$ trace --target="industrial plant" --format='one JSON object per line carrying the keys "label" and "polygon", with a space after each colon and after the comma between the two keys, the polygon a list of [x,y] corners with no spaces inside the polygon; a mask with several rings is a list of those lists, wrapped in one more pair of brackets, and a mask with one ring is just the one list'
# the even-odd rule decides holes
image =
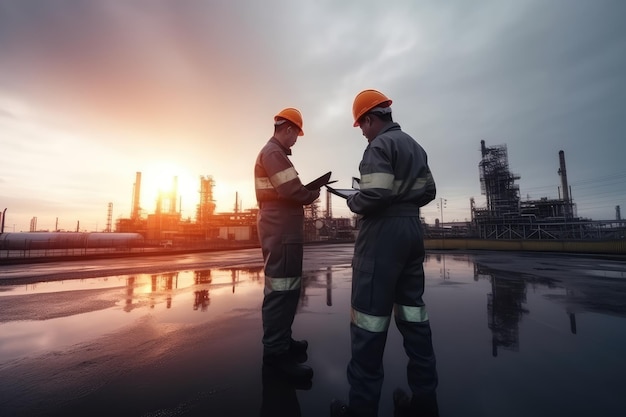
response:
{"label": "industrial plant", "polygon": [[[473,198],[470,199],[471,217],[470,221],[445,223],[436,218],[435,224],[424,224],[426,243],[440,241],[447,244],[429,245],[436,248],[471,248],[466,244],[454,246],[452,239],[483,242],[472,247],[486,248],[484,242],[517,241],[532,242],[545,241],[562,242],[613,241],[608,251],[626,254],[626,222],[622,221],[619,206],[616,207],[616,219],[597,221],[578,217],[576,207],[568,182],[564,150],[558,153],[560,184],[558,198],[522,199],[517,181],[521,176],[510,172],[506,145],[488,146],[481,140],[481,159],[478,165],[481,194],[485,196],[486,206],[478,207]],[[258,208],[242,210],[236,194],[233,212],[217,213],[213,192],[215,183],[211,176],[199,177],[198,196],[195,218],[182,218],[178,201],[177,178],[173,178],[172,192],[159,193],[153,213],[143,209],[140,201],[142,173],[137,171],[133,187],[130,217],[119,218],[112,224],[112,203],[108,205],[106,229],[100,233],[38,232],[31,220],[31,232],[4,233],[5,208],[0,221],[0,257],[4,249],[8,257],[11,250],[31,251],[38,249],[82,248],[84,254],[90,248],[112,247],[117,249],[148,248],[164,250],[258,246],[256,223]],[[320,209],[320,199],[305,208],[305,242],[339,242],[353,241],[358,231],[358,218],[333,218],[331,194],[327,191],[325,209]]]}
{"label": "industrial plant", "polygon": [[[113,205],[108,203],[106,228],[104,232],[92,232],[36,231],[36,217],[32,219],[30,232],[6,233],[0,228],[0,250],[26,251],[43,250],[81,249],[86,254],[89,250],[109,247],[117,250],[143,248],[168,250],[226,248],[259,245],[256,227],[257,208],[241,210],[237,195],[235,199],[234,211],[221,213],[215,211],[216,205],[213,192],[215,183],[211,176],[200,176],[199,181],[199,196],[194,219],[182,217],[178,197],[177,177],[173,178],[172,192],[160,192],[156,200],[154,211],[146,214],[147,210],[142,208],[141,195],[142,172],[136,172],[132,196],[132,206],[130,217],[118,218],[113,226]],[[305,207],[305,238],[306,242],[323,241],[353,241],[356,232],[351,218],[332,218],[331,197],[327,196],[326,210],[320,214],[319,200]],[[6,208],[0,223],[4,223]]]}
{"label": "industrial plant", "polygon": [[[568,182],[564,150],[558,153],[560,184],[558,198],[522,199],[517,181],[521,176],[510,172],[507,145],[488,146],[483,139],[480,144],[481,159],[478,165],[481,194],[485,196],[486,203],[485,207],[478,207],[473,199],[470,200],[471,218],[470,222],[443,223],[438,220],[435,225],[426,225],[426,237],[439,238],[448,233],[448,237],[494,239],[559,240],[618,239],[624,235],[624,224],[619,217],[613,222],[589,220],[578,217]],[[158,196],[155,212],[142,218],[140,199],[141,173],[137,171],[134,186],[131,218],[118,219],[115,226],[116,232],[139,233],[151,241],[159,240],[169,242],[177,246],[214,239],[245,241],[256,240],[256,218],[258,209],[239,210],[239,204],[235,200],[235,211],[228,213],[216,213],[213,195],[214,179],[208,175],[200,177],[198,202],[195,221],[183,220],[177,208],[177,179],[173,179],[173,192]],[[334,240],[352,240],[359,225],[356,218],[332,218],[332,196],[327,192],[325,210],[320,210],[318,201],[306,207],[305,233],[307,241]]]}
{"label": "industrial plant", "polygon": [[520,176],[511,172],[509,168],[507,146],[503,145],[487,147],[484,140],[481,143],[481,160],[479,164],[479,175],[482,195],[486,197],[486,207],[476,207],[473,198],[470,202],[472,218],[466,229],[462,227],[461,235],[483,239],[563,240],[608,239],[623,239],[626,223],[621,220],[618,205],[616,209],[617,215],[615,221],[594,221],[578,217],[575,204],[571,196],[571,189],[568,184],[564,150],[559,151],[559,168],[557,172],[561,180],[558,199],[544,197],[537,200],[521,200],[519,187],[516,183]]}
{"label": "industrial plant", "polygon": [[[234,212],[217,213],[213,192],[215,182],[211,176],[201,176],[199,183],[199,199],[196,209],[195,221],[182,218],[177,206],[177,179],[174,178],[172,193],[161,193],[157,199],[155,211],[144,218],[141,214],[140,192],[141,186],[141,173],[137,171],[134,185],[132,211],[130,218],[121,218],[116,221],[115,231],[125,233],[132,232],[142,234],[147,240],[165,242],[173,246],[185,246],[196,243],[218,239],[236,241],[257,241],[256,222],[258,208],[240,210],[237,194],[235,198]],[[329,198],[327,198],[327,210],[321,215],[317,201],[305,208],[305,233],[307,241],[335,239],[354,239],[351,218],[332,218]]]}

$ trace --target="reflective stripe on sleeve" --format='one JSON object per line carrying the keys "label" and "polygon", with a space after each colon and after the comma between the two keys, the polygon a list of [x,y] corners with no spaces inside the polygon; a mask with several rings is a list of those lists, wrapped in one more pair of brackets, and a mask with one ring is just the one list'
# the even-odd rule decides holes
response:
{"label": "reflective stripe on sleeve", "polygon": [[415,322],[419,323],[423,322],[428,321],[428,315],[425,306],[410,306],[395,304],[394,307],[396,317],[401,320],[409,322]]}
{"label": "reflective stripe on sleeve", "polygon": [[264,295],[277,291],[284,291],[299,290],[301,286],[301,277],[297,277],[275,278],[265,276],[265,282]]}
{"label": "reflective stripe on sleeve", "polygon": [[[392,190],[394,194],[397,194],[406,180],[395,180],[393,174],[383,173],[374,173],[372,174],[366,174],[362,176],[360,184],[361,189],[375,188]],[[411,188],[411,190],[422,190],[429,182],[433,182],[431,173],[424,177],[416,179]]]}
{"label": "reflective stripe on sleeve", "polygon": [[360,185],[360,189],[372,189],[372,188],[393,190],[394,186],[394,175],[389,173],[372,173],[370,174],[365,174],[361,176]]}
{"label": "reflective stripe on sleeve", "polygon": [[[411,190],[414,191],[422,190],[428,183],[433,181],[431,174],[427,174],[427,176],[416,179],[412,185]],[[399,191],[405,180],[395,180],[393,183],[393,190],[394,194],[398,194]]]}
{"label": "reflective stripe on sleeve", "polygon": [[433,175],[429,174],[425,177],[419,178],[415,181],[413,185],[412,190],[420,190],[424,188],[429,181],[432,181],[432,176]]}
{"label": "reflective stripe on sleeve", "polygon": [[258,177],[260,178],[255,178],[255,187],[257,190],[261,190],[272,189],[274,188],[270,181],[271,180],[267,177]]}
{"label": "reflective stripe on sleeve", "polygon": [[271,183],[277,187],[289,181],[296,179],[298,175],[294,167],[290,167],[273,175],[270,178]]}
{"label": "reflective stripe on sleeve", "polygon": [[369,315],[358,311],[353,308],[351,310],[351,322],[358,327],[371,332],[381,333],[386,331],[388,329],[390,320],[390,316],[379,316]]}

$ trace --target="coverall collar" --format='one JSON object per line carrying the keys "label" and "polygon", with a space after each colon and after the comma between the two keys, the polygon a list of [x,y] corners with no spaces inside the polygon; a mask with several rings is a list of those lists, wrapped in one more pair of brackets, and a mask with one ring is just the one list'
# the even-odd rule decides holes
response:
{"label": "coverall collar", "polygon": [[282,145],[278,139],[273,136],[272,136],[269,142],[273,143],[277,145],[283,150],[286,155],[292,155],[291,149],[287,148],[286,148]]}
{"label": "coverall collar", "polygon": [[401,130],[401,126],[396,122],[389,122],[381,128],[381,129],[376,135],[369,143],[373,142],[374,140],[383,134],[389,131],[394,130]]}

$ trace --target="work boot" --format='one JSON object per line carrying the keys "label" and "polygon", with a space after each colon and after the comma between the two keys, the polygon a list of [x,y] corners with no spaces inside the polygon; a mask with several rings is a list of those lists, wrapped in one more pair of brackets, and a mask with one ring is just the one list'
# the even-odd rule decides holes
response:
{"label": "work boot", "polygon": [[419,397],[414,396],[410,397],[406,392],[398,388],[393,392],[394,412],[394,417],[411,417],[415,416],[434,417],[439,417],[438,403],[435,394],[430,394]]}
{"label": "work boot", "polygon": [[300,340],[300,341],[292,339],[290,339],[290,350],[294,353],[306,353],[308,346],[308,342],[305,340]]}
{"label": "work boot", "polygon": [[348,405],[341,401],[337,399],[332,399],[330,406],[330,417],[350,417],[355,415],[349,410]]}
{"label": "work boot", "polygon": [[308,342],[305,340],[298,341],[291,338],[290,343],[289,351],[292,356],[296,362],[301,363],[305,363],[308,359],[307,350],[308,346]]}
{"label": "work boot", "polygon": [[276,355],[268,355],[264,356],[263,360],[265,364],[282,373],[288,377],[296,379],[311,379],[313,376],[313,371],[311,367],[297,363],[290,351],[285,353]]}
{"label": "work boot", "polygon": [[411,414],[411,399],[404,390],[398,388],[393,391],[394,417],[409,417]]}
{"label": "work boot", "polygon": [[429,417],[439,417],[438,401],[435,393],[433,393],[420,396],[413,395],[411,399],[411,410],[418,410],[420,416]]}

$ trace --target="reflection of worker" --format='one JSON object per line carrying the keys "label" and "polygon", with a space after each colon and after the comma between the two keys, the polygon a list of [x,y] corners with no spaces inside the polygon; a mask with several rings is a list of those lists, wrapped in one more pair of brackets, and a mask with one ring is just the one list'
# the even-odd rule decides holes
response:
{"label": "reflection of worker", "polygon": [[259,206],[257,221],[259,238],[265,263],[264,268],[265,278],[264,299],[262,307],[264,357],[264,363],[277,369],[289,376],[300,378],[312,378],[313,372],[311,368],[300,363],[306,360],[307,341],[294,341],[291,329],[300,296],[303,254],[303,232],[304,213],[303,206],[314,202],[319,196],[320,190],[309,190],[303,186],[293,165],[287,156],[291,154],[290,148],[295,144],[298,137],[303,135],[301,113],[295,108],[286,108],[275,116],[275,133],[258,154],[254,170],[256,196]]}
{"label": "reflection of worker", "polygon": [[351,307],[351,336],[352,356],[347,369],[349,388],[349,405],[335,399],[331,404],[331,416],[376,416],[384,377],[382,362],[389,324],[393,309],[396,324],[404,339],[404,348],[409,359],[407,371],[412,398],[399,389],[394,393],[397,415],[439,416],[436,397],[437,375],[429,322],[422,297],[424,289],[423,259],[425,254],[422,227],[419,215],[420,208],[434,199],[436,190],[423,148],[396,123],[392,119],[390,99],[376,90],[365,90],[357,95],[353,104],[354,127],[359,126],[368,141],[360,166],[360,191],[347,199],[350,210],[362,216],[361,224],[354,250]]}

